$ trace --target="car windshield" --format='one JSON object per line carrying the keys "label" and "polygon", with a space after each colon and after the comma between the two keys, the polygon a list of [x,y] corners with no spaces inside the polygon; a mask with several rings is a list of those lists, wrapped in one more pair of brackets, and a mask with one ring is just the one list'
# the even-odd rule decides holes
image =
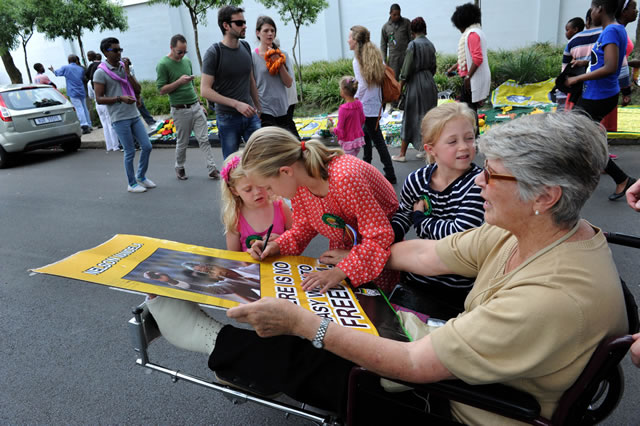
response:
{"label": "car windshield", "polygon": [[52,106],[65,104],[66,98],[59,92],[53,88],[41,87],[36,88],[28,88],[0,93],[0,95],[9,109],[16,110],[24,110],[38,108],[43,108]]}

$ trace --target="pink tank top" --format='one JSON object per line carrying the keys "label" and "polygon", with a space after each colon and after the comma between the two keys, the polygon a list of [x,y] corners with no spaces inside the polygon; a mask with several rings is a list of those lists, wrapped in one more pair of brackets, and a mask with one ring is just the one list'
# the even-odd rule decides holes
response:
{"label": "pink tank top", "polygon": [[[240,212],[238,220],[238,226],[240,235],[240,239],[243,251],[246,252],[250,243],[254,239],[261,239],[266,235],[267,230],[260,232],[256,232],[246,220]],[[276,200],[273,204],[274,211],[273,216],[273,228],[272,233],[281,235],[285,230],[285,218],[282,204],[282,200]]]}

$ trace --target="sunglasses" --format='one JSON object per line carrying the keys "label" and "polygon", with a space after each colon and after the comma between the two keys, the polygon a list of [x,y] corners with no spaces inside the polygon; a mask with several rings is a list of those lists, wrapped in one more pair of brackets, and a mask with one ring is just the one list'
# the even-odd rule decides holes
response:
{"label": "sunglasses", "polygon": [[119,53],[123,52],[124,49],[122,48],[110,48],[106,49],[107,51],[112,52]]}
{"label": "sunglasses", "polygon": [[182,55],[188,53],[188,51],[186,50],[176,50],[176,52],[178,55]]}
{"label": "sunglasses", "polygon": [[241,27],[246,25],[246,20],[232,20],[227,22],[232,23],[236,25],[237,26]]}
{"label": "sunglasses", "polygon": [[483,171],[484,177],[486,184],[489,184],[492,179],[499,180],[513,181],[517,181],[517,178],[511,175],[501,174],[491,172],[487,161],[485,161]]}

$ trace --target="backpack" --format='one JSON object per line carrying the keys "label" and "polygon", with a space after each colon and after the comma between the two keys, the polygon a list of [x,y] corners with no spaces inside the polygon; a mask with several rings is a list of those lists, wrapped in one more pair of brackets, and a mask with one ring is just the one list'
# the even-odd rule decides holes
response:
{"label": "backpack", "polygon": [[385,64],[385,69],[384,76],[381,89],[382,93],[382,103],[386,103],[393,102],[397,101],[400,97],[401,93],[400,87],[400,83],[396,80],[394,72],[392,68]]}

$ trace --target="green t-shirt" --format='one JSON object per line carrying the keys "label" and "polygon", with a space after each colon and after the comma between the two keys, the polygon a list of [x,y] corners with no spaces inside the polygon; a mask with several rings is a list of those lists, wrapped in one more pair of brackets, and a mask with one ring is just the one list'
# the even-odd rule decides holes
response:
{"label": "green t-shirt", "polygon": [[[156,82],[158,89],[177,80],[183,75],[193,75],[191,61],[185,57],[180,61],[176,61],[165,55],[156,66],[157,78]],[[184,84],[169,94],[170,105],[192,104],[198,101],[198,97],[195,91],[193,82],[190,84]]]}

